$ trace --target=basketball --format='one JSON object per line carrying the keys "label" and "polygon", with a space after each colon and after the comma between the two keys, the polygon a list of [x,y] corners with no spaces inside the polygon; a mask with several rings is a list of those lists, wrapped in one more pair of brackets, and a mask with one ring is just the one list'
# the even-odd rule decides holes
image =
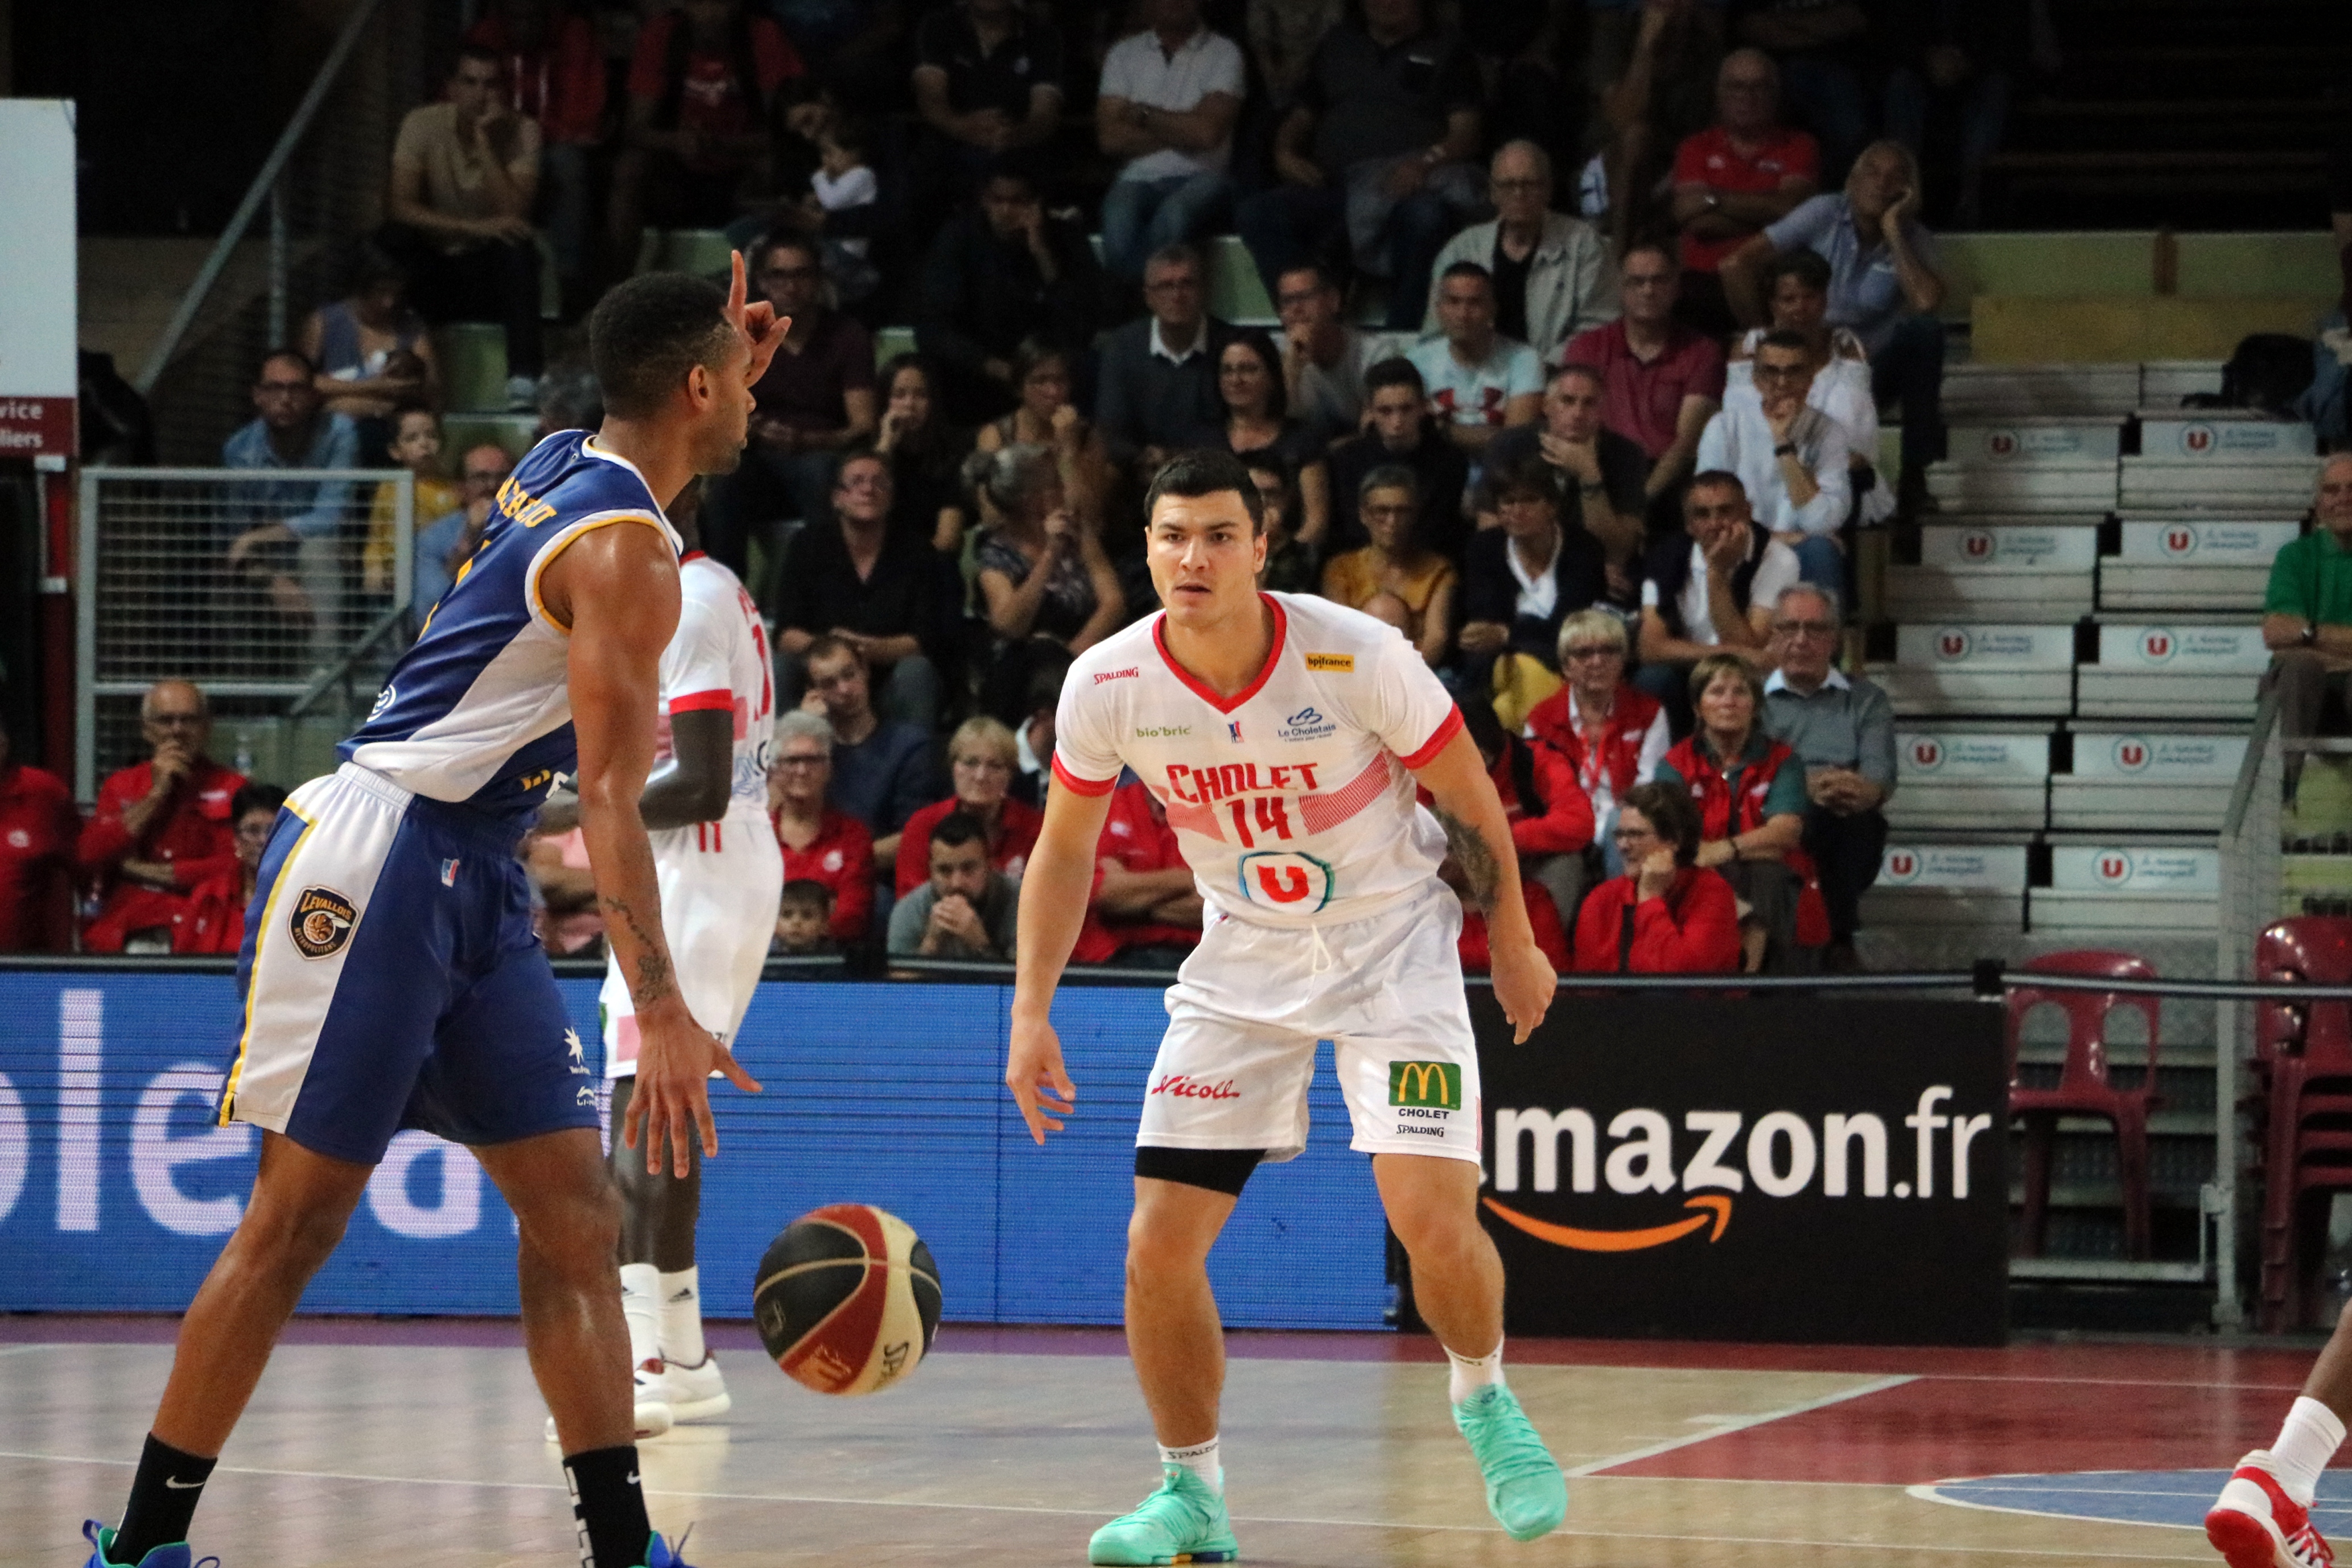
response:
{"label": "basketball", "polygon": [[794,1220],[768,1247],[754,1278],[755,1319],[765,1347],[783,1373],[818,1393],[846,1396],[872,1394],[903,1378],[927,1354],[940,1315],[941,1293],[936,1264],[927,1246],[906,1223],[877,1207],[848,1203],[824,1206]]}

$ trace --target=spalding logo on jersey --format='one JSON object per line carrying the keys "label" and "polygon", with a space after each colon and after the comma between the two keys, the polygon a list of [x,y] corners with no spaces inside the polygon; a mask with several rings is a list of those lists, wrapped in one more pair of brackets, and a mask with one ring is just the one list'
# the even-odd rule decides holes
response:
{"label": "spalding logo on jersey", "polygon": [[299,951],[305,958],[317,959],[332,956],[345,946],[356,918],[356,907],[341,894],[320,885],[305,888],[299,895],[290,916],[290,933]]}
{"label": "spalding logo on jersey", "polygon": [[1253,904],[1291,913],[1314,913],[1328,904],[1334,894],[1334,878],[1330,865],[1314,856],[1294,852],[1256,852],[1241,856],[1238,873],[1244,894]]}

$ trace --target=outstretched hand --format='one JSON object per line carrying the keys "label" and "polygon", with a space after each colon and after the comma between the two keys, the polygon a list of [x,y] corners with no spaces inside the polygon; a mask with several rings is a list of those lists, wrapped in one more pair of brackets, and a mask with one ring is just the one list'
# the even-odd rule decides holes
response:
{"label": "outstretched hand", "polygon": [[731,278],[727,310],[728,319],[744,334],[750,352],[745,373],[747,386],[761,380],[790,329],[791,318],[777,318],[772,304],[764,299],[748,303],[747,267],[741,252],[732,252]]}

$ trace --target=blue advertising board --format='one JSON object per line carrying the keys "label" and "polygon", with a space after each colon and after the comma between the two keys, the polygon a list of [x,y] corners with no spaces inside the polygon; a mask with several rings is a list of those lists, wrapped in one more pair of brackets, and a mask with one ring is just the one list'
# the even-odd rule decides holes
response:
{"label": "blue advertising board", "polygon": [[[828,1201],[872,1202],[904,1218],[939,1260],[950,1322],[1119,1322],[1133,1134],[1164,1018],[1157,988],[1066,988],[1055,1011],[1082,1107],[1065,1133],[1036,1148],[1001,1083],[1010,988],[997,986],[772,982],[761,987],[740,1032],[739,1053],[767,1092],[754,1098],[715,1084],[722,1152],[708,1169],[698,1249],[711,1315],[749,1318],[752,1270],[770,1239],[795,1215]],[[241,1020],[233,979],[220,974],[16,968],[0,972],[0,1311],[182,1311],[243,1210],[259,1137],[251,1126],[215,1127],[211,1112]],[[1382,1222],[1365,1158],[1348,1150],[1348,1121],[1326,1064],[1311,1092],[1316,1132],[1306,1155],[1256,1176],[1211,1262],[1224,1318],[1236,1327],[1381,1328],[1386,1298]],[[516,1312],[514,1219],[470,1156],[427,1134],[396,1137],[337,1251],[301,1301],[307,1312],[503,1315]],[[596,983],[559,981],[583,1040],[595,1040]]]}

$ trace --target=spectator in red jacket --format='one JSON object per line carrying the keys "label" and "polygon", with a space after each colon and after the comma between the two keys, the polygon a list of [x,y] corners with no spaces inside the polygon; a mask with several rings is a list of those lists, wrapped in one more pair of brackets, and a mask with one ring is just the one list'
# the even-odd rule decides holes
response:
{"label": "spectator in red jacket", "polygon": [[1140,780],[1131,779],[1114,792],[1097,849],[1098,873],[1091,899],[1091,911],[1119,948],[1115,961],[1126,967],[1173,971],[1200,941],[1203,905],[1192,872],[1181,856],[1161,803]]}
{"label": "spectator in red jacket", "polygon": [[192,889],[236,867],[232,799],[247,779],[205,755],[212,727],[208,702],[200,688],[186,681],[167,679],[151,687],[142,703],[142,733],[152,758],[114,773],[101,784],[93,815],[81,831],[77,852],[81,871],[102,883],[101,906],[83,934],[87,952],[169,952],[175,919],[184,913]]}
{"label": "spectator in red jacket", "polygon": [[1633,785],[1621,798],[1614,839],[1629,872],[1600,885],[1587,898],[1578,919],[1572,968],[1579,973],[1734,973],[1740,968],[1742,952],[1735,895],[1721,875],[1696,865],[1701,833],[1696,810],[1680,786],[1663,783]]}
{"label": "spectator in red jacket", "polygon": [[[1589,805],[1603,874],[1622,873],[1609,834],[1619,800],[1633,785],[1650,782],[1670,743],[1669,727],[1660,703],[1625,680],[1630,638],[1622,617],[1594,606],[1570,614],[1561,624],[1557,643],[1558,664],[1566,684],[1529,711],[1526,730],[1538,755],[1552,754],[1572,772]],[[1582,872],[1581,861],[1536,868],[1563,911],[1571,911],[1584,883],[1565,882],[1570,871]]]}
{"label": "spectator in red jacket", "polygon": [[[1522,890],[1537,944],[1559,969],[1569,961],[1562,909],[1525,868],[1563,858],[1580,862],[1593,838],[1590,810],[1570,773],[1554,758],[1540,758],[1538,749],[1504,732],[1488,705],[1473,701],[1463,706],[1464,724],[1481,751],[1510,825],[1522,861]],[[1463,928],[1458,946],[1465,968],[1486,973],[1489,963],[1485,915],[1465,894],[1462,899]],[[1461,894],[1465,886],[1450,859],[1439,873]],[[1581,871],[1573,881],[1580,892]]]}
{"label": "spectator in red jacket", "polygon": [[465,34],[465,42],[497,51],[503,62],[503,89],[509,110],[518,117],[538,121],[542,136],[540,152],[544,221],[561,279],[572,302],[579,302],[588,280],[593,197],[589,157],[605,136],[606,68],[593,21],[557,0],[491,0],[487,14]]}
{"label": "spectator in red jacket", "polygon": [[194,888],[173,927],[172,952],[184,955],[236,955],[242,947],[248,906],[256,890],[257,869],[288,791],[273,784],[247,783],[237,790],[232,801],[236,867]]}
{"label": "spectator in red jacket", "polygon": [[895,883],[897,896],[903,897],[929,880],[929,846],[932,826],[960,810],[980,821],[987,831],[987,857],[990,867],[1017,880],[1043,825],[1043,813],[1008,796],[1018,766],[1018,744],[1010,728],[993,718],[980,716],[966,721],[951,735],[948,747],[953,794],[914,813],[899,836]]}
{"label": "spectator in red jacket", "polygon": [[51,772],[12,761],[5,720],[0,720],[0,953],[61,953],[72,949],[72,869],[80,823],[67,784]]}
{"label": "spectator in red jacket", "polygon": [[[819,714],[798,708],[782,714],[776,723],[770,780],[771,815],[783,856],[785,880],[814,882],[827,889],[833,898],[826,930],[833,942],[849,944],[866,939],[875,900],[873,835],[857,819],[825,804],[832,768],[833,735],[830,724]],[[785,939],[784,918],[780,910],[778,937]]]}

